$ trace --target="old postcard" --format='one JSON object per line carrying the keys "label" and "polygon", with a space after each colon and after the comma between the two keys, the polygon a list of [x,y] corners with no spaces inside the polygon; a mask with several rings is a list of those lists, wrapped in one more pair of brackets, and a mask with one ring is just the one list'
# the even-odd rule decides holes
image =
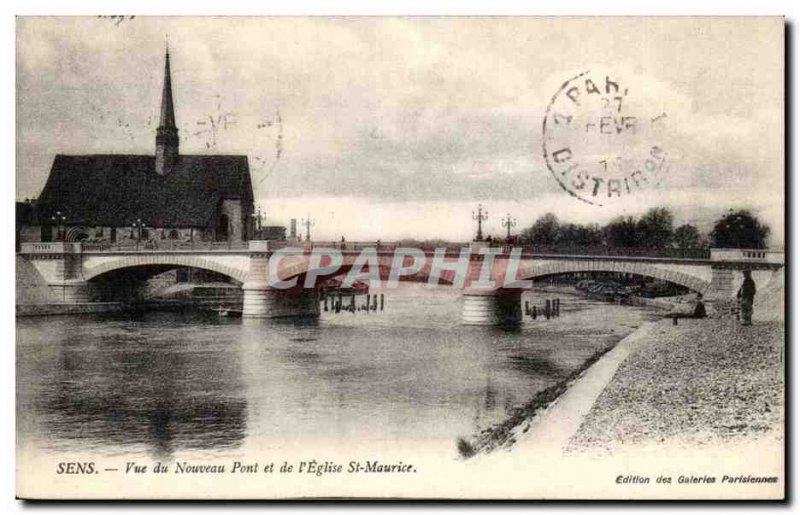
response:
{"label": "old postcard", "polygon": [[772,17],[168,17],[123,15],[16,18],[16,493],[23,499],[784,499],[785,492],[784,18]]}

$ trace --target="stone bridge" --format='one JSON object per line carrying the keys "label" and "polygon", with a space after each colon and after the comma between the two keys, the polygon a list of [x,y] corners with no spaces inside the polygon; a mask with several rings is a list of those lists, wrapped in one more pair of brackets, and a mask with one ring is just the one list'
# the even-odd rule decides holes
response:
{"label": "stone bridge", "polygon": [[[405,267],[407,272],[394,279],[446,284],[462,289],[462,321],[469,324],[495,324],[514,323],[520,319],[520,293],[529,286],[522,281],[574,272],[617,272],[661,279],[701,293],[710,300],[731,298],[738,288],[742,270],[751,270],[757,284],[765,284],[775,271],[783,267],[784,251],[724,249],[712,249],[709,258],[699,259],[613,255],[586,255],[541,253],[532,248],[489,247],[481,242],[438,249],[419,249],[422,264],[414,269],[414,258],[394,243],[299,243],[253,241],[236,247],[226,243],[205,243],[195,246],[135,247],[103,246],[69,242],[23,243],[19,255],[34,267],[61,303],[72,304],[90,302],[93,283],[99,278],[121,271],[148,268],[168,269],[189,267],[213,271],[228,277],[244,290],[244,316],[265,318],[301,315],[319,315],[318,286],[331,277],[362,270],[365,265],[376,270],[361,276],[360,280],[387,281],[393,264]],[[275,288],[274,280],[286,281],[291,286],[285,289]],[[330,252],[341,255],[341,263],[333,267]],[[461,275],[457,274],[459,262],[466,267]],[[268,266],[273,260],[273,277]]]}

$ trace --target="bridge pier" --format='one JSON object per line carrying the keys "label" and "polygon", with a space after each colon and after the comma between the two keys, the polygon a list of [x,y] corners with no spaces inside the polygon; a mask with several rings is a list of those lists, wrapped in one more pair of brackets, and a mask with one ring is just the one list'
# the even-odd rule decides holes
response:
{"label": "bridge pier", "polygon": [[465,290],[462,295],[462,324],[469,325],[495,325],[504,326],[520,324],[522,320],[521,305],[521,292],[514,291]]}
{"label": "bridge pier", "polygon": [[90,302],[91,298],[89,282],[81,280],[67,280],[59,282],[51,283],[47,285],[59,303],[67,304],[77,304]]}
{"label": "bridge pier", "polygon": [[712,274],[710,283],[705,296],[710,300],[725,300],[734,297],[742,280],[742,275],[741,271],[731,267],[717,265],[712,267]]}
{"label": "bridge pier", "polygon": [[319,295],[315,290],[282,290],[271,288],[265,284],[255,283],[244,283],[243,288],[244,293],[243,304],[243,317],[252,318],[273,318],[299,316],[319,316]]}

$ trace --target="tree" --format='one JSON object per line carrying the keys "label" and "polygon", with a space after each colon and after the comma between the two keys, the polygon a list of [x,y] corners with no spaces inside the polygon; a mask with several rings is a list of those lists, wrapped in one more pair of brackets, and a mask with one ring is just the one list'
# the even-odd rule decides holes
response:
{"label": "tree", "polygon": [[639,240],[636,220],[630,216],[625,217],[619,216],[611,221],[604,227],[603,231],[607,244],[613,247],[633,247],[638,246]]}
{"label": "tree", "polygon": [[546,213],[537,219],[529,231],[529,238],[532,243],[544,245],[552,245],[556,243],[559,231],[559,222],[557,217],[552,213]]}
{"label": "tree", "polygon": [[642,216],[637,225],[637,231],[639,234],[639,246],[660,249],[670,246],[673,236],[673,216],[669,209],[662,207],[657,207],[649,210]]}
{"label": "tree", "polygon": [[703,247],[704,243],[701,235],[698,229],[693,225],[689,224],[685,224],[675,229],[673,237],[673,243],[678,249],[685,250],[695,249]]}
{"label": "tree", "polygon": [[587,246],[599,244],[601,239],[597,225],[592,225],[586,226],[570,223],[569,224],[561,225],[556,239],[558,245],[571,246]]}
{"label": "tree", "polygon": [[766,241],[771,229],[766,224],[762,224],[758,219],[747,210],[740,210],[735,212],[731,209],[728,213],[716,222],[710,236],[713,246],[719,248],[746,248],[761,249],[766,248]]}

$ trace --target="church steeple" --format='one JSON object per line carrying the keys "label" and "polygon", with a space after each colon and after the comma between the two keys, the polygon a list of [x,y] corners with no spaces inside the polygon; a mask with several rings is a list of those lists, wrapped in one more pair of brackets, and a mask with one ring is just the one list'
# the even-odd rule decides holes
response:
{"label": "church steeple", "polygon": [[179,145],[178,131],[175,122],[174,107],[172,95],[169,48],[166,48],[165,67],[159,128],[157,128],[156,139],[155,167],[158,174],[164,175],[170,172],[178,161]]}

